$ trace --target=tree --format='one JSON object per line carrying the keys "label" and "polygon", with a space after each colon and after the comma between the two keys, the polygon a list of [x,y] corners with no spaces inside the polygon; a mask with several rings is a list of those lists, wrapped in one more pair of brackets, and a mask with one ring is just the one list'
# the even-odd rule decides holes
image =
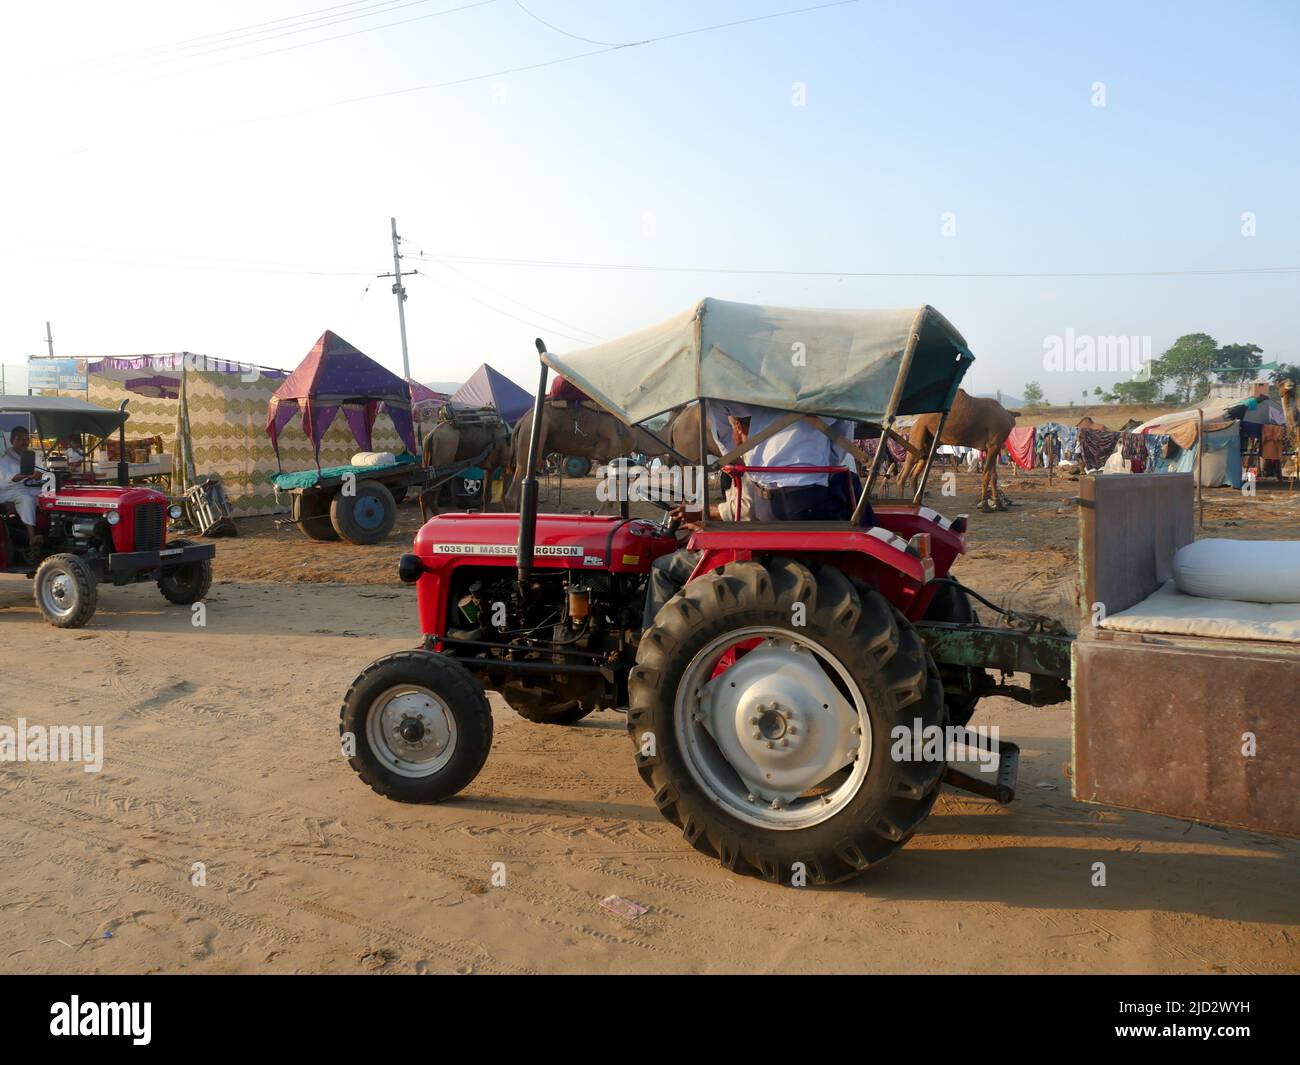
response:
{"label": "tree", "polygon": [[1175,395],[1184,403],[1208,390],[1211,370],[1216,365],[1219,351],[1216,341],[1207,333],[1183,335],[1152,364],[1152,376],[1157,379],[1171,381],[1175,387]]}
{"label": "tree", "polygon": [[1026,405],[1033,406],[1042,403],[1044,398],[1044,393],[1040,384],[1034,380],[1025,384],[1023,391],[1023,395]]}
{"label": "tree", "polygon": [[1116,383],[1113,387],[1113,391],[1118,401],[1133,404],[1148,405],[1158,402],[1159,398],[1158,382],[1151,380],[1131,380]]}
{"label": "tree", "polygon": [[1216,357],[1216,368],[1231,367],[1240,368],[1240,372],[1230,372],[1222,375],[1226,381],[1240,383],[1253,378],[1262,362],[1263,350],[1252,343],[1225,345],[1219,348]]}
{"label": "tree", "polygon": [[1098,385],[1094,390],[1093,395],[1099,397],[1103,397],[1103,389]]}
{"label": "tree", "polygon": [[1270,372],[1269,378],[1275,386],[1285,380],[1289,379],[1300,385],[1300,364],[1291,364],[1279,362],[1276,368]]}

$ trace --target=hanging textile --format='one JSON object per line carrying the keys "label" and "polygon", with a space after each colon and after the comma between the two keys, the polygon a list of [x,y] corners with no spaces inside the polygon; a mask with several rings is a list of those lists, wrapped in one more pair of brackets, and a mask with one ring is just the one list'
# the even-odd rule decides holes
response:
{"label": "hanging textile", "polygon": [[1034,426],[1025,426],[1012,429],[1006,440],[1006,449],[1017,465],[1026,470],[1033,469],[1035,462],[1035,443],[1036,435]]}
{"label": "hanging textile", "polygon": [[1118,431],[1090,429],[1079,429],[1079,445],[1083,458],[1084,469],[1090,470],[1103,468],[1121,435]]}

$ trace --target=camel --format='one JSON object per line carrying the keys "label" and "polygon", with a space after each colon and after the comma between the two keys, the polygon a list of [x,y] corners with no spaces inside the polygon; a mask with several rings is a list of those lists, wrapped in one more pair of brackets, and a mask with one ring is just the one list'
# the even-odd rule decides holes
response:
{"label": "camel", "polygon": [[[487,511],[491,498],[491,488],[497,470],[503,470],[502,479],[511,454],[511,439],[508,425],[498,417],[494,420],[483,420],[472,423],[459,424],[453,419],[441,420],[424,438],[422,449],[422,465],[427,468],[439,468],[477,458],[487,452],[476,464],[485,470],[482,510]],[[424,518],[437,513],[437,496],[440,485],[423,489],[420,496],[421,513]]]}
{"label": "camel", "polygon": [[[660,435],[682,456],[694,464],[699,464],[699,439],[700,417],[698,403],[693,403],[679,409],[671,418]],[[707,440],[709,453],[719,458],[723,455],[712,433],[708,433]]]}
{"label": "camel", "polygon": [[1300,409],[1297,405],[1296,392],[1296,383],[1289,377],[1278,383],[1279,398],[1286,422],[1286,441],[1293,454],[1292,463],[1292,488],[1300,472]]}
{"label": "camel", "polygon": [[[640,453],[648,458],[666,456],[666,450],[661,441],[642,427],[629,428],[611,414],[588,402],[575,405],[571,402],[547,402],[544,406],[538,453],[540,459],[550,453],[586,457],[596,460],[607,460]],[[505,506],[508,511],[517,511],[534,413],[530,410],[521,417],[514,427],[509,466],[509,486],[505,493]]]}
{"label": "camel", "polygon": [[[998,489],[997,478],[998,457],[1020,413],[1008,410],[995,400],[976,398],[959,389],[943,429],[940,444],[972,447],[986,452],[979,510],[1005,510],[1005,498]],[[908,434],[908,442],[923,454],[928,454],[941,415],[937,413],[918,415]],[[905,492],[911,479],[919,476],[924,461],[909,453],[898,479],[899,489]]]}

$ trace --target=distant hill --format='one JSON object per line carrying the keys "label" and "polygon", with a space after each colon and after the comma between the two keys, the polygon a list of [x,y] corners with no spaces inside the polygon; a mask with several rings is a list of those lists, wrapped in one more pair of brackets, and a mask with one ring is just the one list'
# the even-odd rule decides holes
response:
{"label": "distant hill", "polygon": [[434,391],[450,394],[454,394],[462,386],[463,382],[433,381],[435,382],[423,382],[425,386]]}
{"label": "distant hill", "polygon": [[1027,405],[1024,399],[1005,393],[999,394],[993,393],[979,394],[976,398],[980,398],[995,399],[1005,407],[1012,409],[1017,409],[1022,408]]}

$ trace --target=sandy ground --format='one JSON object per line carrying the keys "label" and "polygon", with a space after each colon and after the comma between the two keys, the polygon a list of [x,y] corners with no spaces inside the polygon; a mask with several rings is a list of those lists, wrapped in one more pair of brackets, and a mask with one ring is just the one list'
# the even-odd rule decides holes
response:
{"label": "sandy ground", "polygon": [[[732,876],[690,848],[658,814],[634,769],[621,715],[606,711],[569,728],[530,725],[493,697],[497,735],[485,771],[458,799],[439,806],[404,806],[378,798],[356,779],[337,751],[337,706],[352,677],[375,656],[416,644],[415,595],[394,581],[395,562],[420,520],[404,505],[399,534],[374,549],[312,543],[266,519],[244,522],[240,539],[218,541],[218,577],[201,630],[147,586],[102,591],[99,614],[85,631],[59,632],[39,622],[24,581],[0,579],[0,631],[7,667],[0,722],[104,725],[106,756],[101,774],[64,764],[0,764],[0,969],[9,972],[359,972],[899,972],[1300,972],[1300,843],[1084,805],[1069,798],[1069,705],[1034,710],[999,698],[982,703],[976,723],[994,724],[1023,747],[1019,796],[1010,807],[947,791],[918,835],[891,863],[836,889],[788,889]],[[1070,617],[1075,567],[1074,483],[1023,475],[1005,484],[1020,505],[1001,515],[972,515],[972,551],[955,572],[995,600]],[[1295,536],[1300,494],[1266,490],[1251,501],[1227,491],[1209,493],[1205,535]],[[599,901],[612,893],[649,908],[633,922],[605,913]],[[948,514],[973,509],[972,480],[963,476],[957,499],[932,501]],[[584,505],[582,485],[566,489],[566,510]],[[1106,862],[1107,887],[1092,887],[1092,864]],[[195,863],[202,863],[207,883],[194,885]]]}

